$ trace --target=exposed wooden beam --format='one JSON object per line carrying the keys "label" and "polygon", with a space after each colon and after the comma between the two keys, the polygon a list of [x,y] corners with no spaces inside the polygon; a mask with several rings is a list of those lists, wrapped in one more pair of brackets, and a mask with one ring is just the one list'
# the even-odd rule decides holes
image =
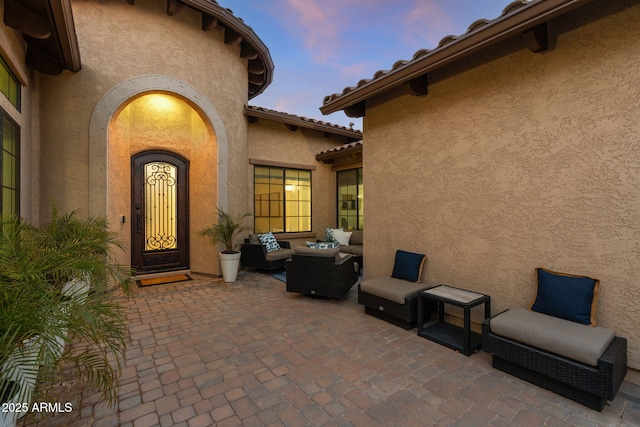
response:
{"label": "exposed wooden beam", "polygon": [[217,18],[213,16],[203,12],[202,15],[202,30],[205,31],[209,31],[216,27],[218,20]]}
{"label": "exposed wooden beam", "polygon": [[169,16],[173,16],[177,14],[181,9],[183,4],[177,0],[167,0],[167,13]]}
{"label": "exposed wooden beam", "polygon": [[254,116],[249,116],[251,115],[247,116],[248,122],[252,124],[257,123],[259,120],[259,118]]}
{"label": "exposed wooden beam", "polygon": [[523,38],[528,49],[535,53],[541,53],[546,52],[554,48],[556,43],[549,30],[548,22],[544,22],[523,32]]}
{"label": "exposed wooden beam", "polygon": [[134,0],[127,0],[127,3],[131,5],[134,5]]}
{"label": "exposed wooden beam", "polygon": [[252,60],[248,62],[248,70],[250,73],[257,74],[263,74],[266,70],[265,66],[263,62],[258,60]]}
{"label": "exposed wooden beam", "polygon": [[366,102],[362,101],[358,103],[344,108],[344,111],[347,116],[356,118],[359,117],[364,117],[366,111],[365,107],[365,103]]}
{"label": "exposed wooden beam", "polygon": [[251,60],[254,59],[258,58],[258,53],[256,49],[254,48],[249,44],[245,42],[244,41],[241,45],[241,51],[240,56],[243,58]]}
{"label": "exposed wooden beam", "polygon": [[15,0],[5,0],[4,11],[4,23],[7,25],[20,32],[36,39],[46,39],[50,37],[52,33],[47,17],[43,16]]}
{"label": "exposed wooden beam", "polygon": [[248,79],[250,83],[254,84],[259,85],[265,82],[265,75],[263,74],[258,74],[248,73]]}
{"label": "exposed wooden beam", "polygon": [[290,124],[285,124],[285,125],[289,130],[293,132],[298,130],[299,128],[299,126]]}
{"label": "exposed wooden beam", "polygon": [[413,79],[408,82],[408,86],[412,94],[416,96],[423,96],[428,94],[428,74],[424,74],[424,75],[417,77]]}
{"label": "exposed wooden beam", "polygon": [[230,28],[225,28],[224,35],[224,43],[228,45],[236,45],[241,43],[243,38],[240,34]]}

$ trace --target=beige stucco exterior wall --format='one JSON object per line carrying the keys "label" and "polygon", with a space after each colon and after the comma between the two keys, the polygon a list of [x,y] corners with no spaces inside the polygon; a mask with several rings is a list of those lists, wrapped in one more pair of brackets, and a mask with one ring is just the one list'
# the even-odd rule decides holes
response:
{"label": "beige stucco exterior wall", "polygon": [[[316,167],[312,172],[312,231],[314,235],[299,238],[287,237],[293,247],[298,244],[303,245],[309,240],[314,242],[316,238],[324,239],[325,235],[324,231],[328,226],[335,227],[336,217],[335,172],[331,171],[331,166],[318,161],[314,158],[318,153],[346,143],[345,138],[333,137],[325,137],[322,132],[301,128],[295,131],[290,131],[284,124],[260,118],[257,123],[249,124],[249,157],[254,163],[266,162],[266,164],[280,163],[286,166],[305,168]],[[246,175],[245,183],[250,192],[248,200],[253,212],[253,165]]]}
{"label": "beige stucco exterior wall", "polygon": [[443,283],[492,295],[492,313],[530,303],[536,289],[535,267],[594,277],[601,281],[597,312],[597,322],[629,340],[629,367],[640,368],[640,193],[640,25],[640,7],[636,7],[560,36],[555,50],[541,56],[524,50],[430,86],[428,96],[418,98],[407,95],[369,101],[364,121],[365,141],[364,149],[366,214],[365,245],[367,260],[366,277],[390,274],[396,248],[425,253],[428,257],[423,280],[432,285]]}
{"label": "beige stucco exterior wall", "polygon": [[[106,166],[110,148],[108,143],[97,141],[104,154],[96,162],[96,147],[91,147],[90,138],[91,119],[104,96],[113,96],[113,90],[128,82],[153,81],[139,76],[159,76],[169,83],[166,92],[181,91],[185,87],[206,99],[220,119],[214,128],[224,130],[226,141],[225,152],[213,157],[226,164],[211,164],[212,183],[215,187],[217,172],[223,168],[228,174],[228,193],[218,196],[230,210],[243,211],[248,209],[248,189],[245,184],[247,171],[247,122],[242,110],[247,101],[247,64],[239,55],[239,46],[224,45],[222,30],[201,31],[201,14],[184,6],[175,16],[167,16],[165,3],[149,0],[137,0],[134,6],[119,0],[94,1],[73,0],[72,5],[83,69],[75,74],[66,72],[59,76],[41,76],[41,126],[43,163],[41,171],[42,205],[54,198],[62,210],[77,209],[80,214],[111,215],[111,226],[124,237],[128,234],[127,225],[121,225],[117,219],[128,213],[113,209],[120,197],[110,193],[111,189],[126,187],[128,176],[109,174],[97,192],[103,192],[107,202],[97,211],[90,206],[97,190],[89,184]],[[191,224],[193,231],[206,220],[214,221],[217,201],[191,191],[191,201],[199,208],[200,224]],[[200,265],[212,265],[203,272],[216,274],[218,267],[213,249],[202,246],[210,255]],[[158,140],[153,149],[175,149]],[[220,135],[211,135],[211,150],[217,150],[215,143]],[[128,102],[123,98],[122,107]]]}

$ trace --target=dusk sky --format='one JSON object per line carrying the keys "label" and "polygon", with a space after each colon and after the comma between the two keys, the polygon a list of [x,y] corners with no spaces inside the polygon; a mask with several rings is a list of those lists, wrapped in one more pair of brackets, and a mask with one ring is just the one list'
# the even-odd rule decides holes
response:
{"label": "dusk sky", "polygon": [[416,51],[423,48],[434,49],[444,36],[464,34],[470,24],[479,18],[496,19],[511,1],[507,0],[234,0],[218,0],[220,5],[229,9],[253,29],[270,50],[275,66],[273,82],[264,92],[250,101],[251,105],[263,107],[346,126],[352,121],[357,129],[362,129],[362,120],[350,118],[341,111],[324,117],[319,110],[325,96],[340,92],[348,86],[355,86],[360,79],[370,79],[377,70],[389,70],[396,61],[411,59]]}

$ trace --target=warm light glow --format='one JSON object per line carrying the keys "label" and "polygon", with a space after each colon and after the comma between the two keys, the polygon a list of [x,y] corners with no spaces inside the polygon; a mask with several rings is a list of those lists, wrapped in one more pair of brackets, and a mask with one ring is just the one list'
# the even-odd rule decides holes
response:
{"label": "warm light glow", "polygon": [[147,104],[149,108],[159,113],[164,113],[177,110],[176,99],[169,95],[161,94],[157,94],[149,94],[142,97],[143,102]]}

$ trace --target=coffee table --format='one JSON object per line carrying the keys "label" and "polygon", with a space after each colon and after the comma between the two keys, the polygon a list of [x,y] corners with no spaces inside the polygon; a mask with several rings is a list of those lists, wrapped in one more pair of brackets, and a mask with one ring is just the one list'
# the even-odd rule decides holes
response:
{"label": "coffee table", "polygon": [[[481,347],[482,335],[471,331],[470,313],[472,308],[484,303],[484,313],[485,319],[490,317],[490,296],[444,285],[440,285],[418,292],[418,335],[461,352],[467,357]],[[444,322],[444,304],[460,307],[464,309],[464,328]],[[438,319],[434,322],[429,322],[430,319],[425,319],[424,312],[430,301],[437,302]]]}

